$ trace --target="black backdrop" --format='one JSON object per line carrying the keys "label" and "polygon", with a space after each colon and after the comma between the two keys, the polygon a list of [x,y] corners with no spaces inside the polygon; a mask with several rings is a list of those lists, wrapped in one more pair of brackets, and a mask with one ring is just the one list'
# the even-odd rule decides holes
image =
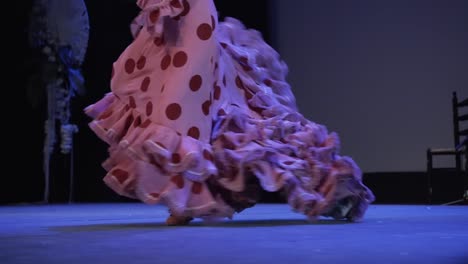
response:
{"label": "black backdrop", "polygon": [[[139,11],[134,0],[86,0],[90,24],[90,36],[86,58],[81,68],[86,82],[86,94],[72,98],[72,123],[78,125],[80,131],[75,135],[73,156],[60,154],[56,150],[51,158],[50,189],[49,203],[60,203],[69,201],[69,179],[74,176],[72,202],[89,202],[130,201],[113,193],[101,180],[105,173],[100,164],[105,160],[107,146],[88,129],[87,124],[91,119],[84,115],[82,109],[100,99],[109,89],[109,81],[111,65],[123,50],[132,40],[129,28],[129,24]],[[33,0],[22,0],[13,4],[12,12],[16,21],[8,26],[13,29],[10,44],[15,52],[10,65],[13,70],[10,76],[14,84],[4,98],[11,98],[4,116],[4,148],[6,156],[0,189],[0,204],[42,202],[44,190],[43,158],[44,124],[46,117],[46,103],[43,99],[41,104],[34,106],[26,95],[26,84],[30,74],[27,67],[32,55],[28,42],[28,21]],[[227,16],[235,17],[243,21],[247,27],[257,29],[262,33],[266,41],[270,42],[268,0],[245,0],[229,1],[215,0],[221,20]]]}

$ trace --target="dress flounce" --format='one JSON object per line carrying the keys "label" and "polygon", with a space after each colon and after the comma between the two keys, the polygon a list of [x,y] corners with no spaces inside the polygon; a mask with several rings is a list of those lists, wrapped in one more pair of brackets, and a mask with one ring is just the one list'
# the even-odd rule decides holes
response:
{"label": "dress flounce", "polygon": [[139,14],[132,22],[130,26],[131,32],[135,38],[144,27],[149,33],[155,37],[159,37],[162,35],[164,27],[164,21],[165,17],[172,18],[178,20],[189,12],[190,8],[190,3],[186,0],[138,0],[137,4],[141,9]]}
{"label": "dress flounce", "polygon": [[[213,51],[220,63],[233,70],[226,73],[234,82],[223,85],[224,93],[242,94],[244,98],[235,105],[227,96],[211,111],[212,129],[209,140],[201,140],[182,134],[167,126],[152,121],[140,112],[127,100],[121,100],[116,93],[109,93],[99,101],[85,109],[86,114],[93,118],[90,127],[101,139],[109,144],[109,157],[102,165],[107,171],[104,181],[119,194],[151,204],[160,203],[166,204],[173,213],[184,216],[205,218],[218,217],[228,217],[258,203],[260,191],[281,192],[294,210],[314,220],[321,215],[342,219],[358,220],[362,218],[369,204],[374,201],[374,195],[362,182],[362,172],[352,159],[339,154],[340,144],[338,135],[327,131],[326,127],[308,120],[299,113],[291,88],[286,81],[287,65],[280,59],[279,54],[266,43],[259,32],[245,28],[241,22],[231,17],[218,24],[210,23],[218,49]],[[163,16],[177,20],[188,14],[190,7],[189,1],[139,0],[138,5],[143,9],[133,23],[135,38],[143,27],[150,32],[151,38],[163,34],[164,23]]]}

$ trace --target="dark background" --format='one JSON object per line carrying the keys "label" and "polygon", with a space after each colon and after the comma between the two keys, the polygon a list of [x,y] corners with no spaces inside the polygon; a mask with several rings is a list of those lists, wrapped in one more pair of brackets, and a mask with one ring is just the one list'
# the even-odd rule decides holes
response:
{"label": "dark background", "polygon": [[[134,1],[101,0],[97,1],[86,1],[90,23],[90,35],[86,59],[81,68],[86,81],[86,94],[73,98],[72,105],[72,118],[71,122],[78,125],[79,130],[74,139],[75,146],[72,156],[55,153],[51,159],[50,194],[49,202],[54,203],[68,202],[70,197],[70,180],[73,179],[72,202],[129,202],[133,201],[116,195],[101,181],[105,174],[100,164],[107,156],[105,143],[101,141],[88,129],[87,124],[90,120],[82,111],[84,107],[97,101],[109,90],[109,81],[111,65],[132,40],[129,28],[129,24],[139,11]],[[14,86],[7,90],[4,100],[6,108],[4,119],[5,160],[0,193],[0,203],[6,204],[42,202],[44,187],[43,158],[44,126],[46,102],[34,107],[26,96],[26,84],[29,76],[28,63],[32,54],[27,40],[29,16],[32,0],[15,3],[12,9],[16,21],[8,26],[13,29],[11,36],[11,50],[15,51],[10,64],[13,70],[9,76]],[[426,185],[424,172],[389,172],[381,173],[364,173],[364,182],[373,190],[377,197],[376,203],[426,203]],[[270,17],[271,2],[267,0],[247,0],[227,1],[217,0],[216,2],[220,18],[231,16],[240,19],[247,27],[257,29],[262,33],[265,40],[275,48],[272,39]],[[435,180],[435,202],[449,201],[460,198],[461,181],[446,179],[451,176],[451,171],[443,171]],[[263,201],[268,202],[283,201],[276,193],[264,193]]]}

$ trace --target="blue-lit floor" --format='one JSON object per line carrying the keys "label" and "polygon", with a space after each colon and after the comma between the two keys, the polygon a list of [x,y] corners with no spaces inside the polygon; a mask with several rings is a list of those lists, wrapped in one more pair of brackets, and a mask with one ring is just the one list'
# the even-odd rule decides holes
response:
{"label": "blue-lit floor", "polygon": [[0,207],[0,264],[19,263],[60,264],[88,263],[131,264],[199,263],[214,264],[247,263],[316,264],[339,263],[452,264],[468,263],[468,206],[378,205],[371,205],[364,219],[357,223],[340,222],[325,218],[313,223],[307,222],[302,215],[293,213],[286,204],[260,204],[236,215],[233,220],[212,224],[195,221],[185,227],[168,227],[164,223],[168,211],[163,207],[147,205],[139,203],[115,204],[26,205]]}

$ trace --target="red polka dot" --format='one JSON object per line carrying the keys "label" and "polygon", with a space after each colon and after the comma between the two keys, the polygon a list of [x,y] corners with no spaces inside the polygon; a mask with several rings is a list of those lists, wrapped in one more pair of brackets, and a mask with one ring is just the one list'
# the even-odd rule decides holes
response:
{"label": "red polka dot", "polygon": [[156,160],[154,156],[150,155],[149,157],[148,155],[149,161],[150,163],[156,167],[160,168],[161,166],[157,160]]}
{"label": "red polka dot", "polygon": [[135,127],[137,127],[141,125],[141,117],[139,116],[134,120],[133,125]]}
{"label": "red polka dot", "polygon": [[[125,120],[124,129],[125,130],[129,129],[132,124],[133,124],[133,119],[134,121],[133,115],[129,115]],[[125,133],[125,131],[122,132]],[[119,135],[122,136],[124,135]]]}
{"label": "red polka dot", "polygon": [[265,79],[263,82],[265,85],[270,86],[272,85],[272,81],[269,79]]}
{"label": "red polka dot", "polygon": [[180,2],[178,1],[180,0],[172,0],[170,3],[171,6],[175,8],[181,8],[182,6]]}
{"label": "red polka dot", "polygon": [[235,82],[237,87],[240,88],[244,88],[242,81],[239,76],[236,76]]}
{"label": "red polka dot", "polygon": [[152,114],[153,110],[153,104],[150,100],[148,103],[147,101],[146,108],[146,115],[149,116]]}
{"label": "red polka dot", "polygon": [[121,169],[114,169],[111,174],[117,179],[120,184],[123,184],[129,177],[129,172],[126,171]]}
{"label": "red polka dot", "polygon": [[187,61],[188,58],[186,53],[183,51],[179,51],[174,55],[173,62],[174,67],[181,67],[185,65]]}
{"label": "red polka dot", "polygon": [[244,89],[244,92],[247,99],[251,99],[253,97],[253,93],[248,89]]}
{"label": "red polka dot", "polygon": [[161,65],[160,65],[162,70],[166,70],[169,66],[171,63],[171,56],[167,54],[168,55],[165,55],[161,61]]}
{"label": "red polka dot", "polygon": [[194,194],[200,194],[202,192],[203,186],[200,182],[193,182],[193,184],[191,188],[191,192]]}
{"label": "red polka dot", "polygon": [[190,79],[189,86],[192,91],[197,91],[201,88],[202,82],[202,77],[199,75],[195,75]]}
{"label": "red polka dot", "polygon": [[200,131],[198,127],[192,126],[194,127],[192,127],[188,130],[187,135],[195,139],[199,139],[200,135]]}
{"label": "red polka dot", "polygon": [[176,175],[172,177],[171,178],[171,182],[172,182],[180,189],[182,189],[184,186],[184,177],[183,179],[182,175]]}
{"label": "red polka dot", "polygon": [[248,58],[244,56],[240,57],[239,61],[244,71],[251,71],[252,69],[252,68],[248,63]]}
{"label": "red polka dot", "polygon": [[250,107],[252,110],[260,114],[262,114],[264,109],[260,107]]}
{"label": "red polka dot", "polygon": [[153,42],[156,46],[160,46],[164,44],[164,36],[162,35],[159,37],[155,37],[153,41]]}
{"label": "red polka dot", "polygon": [[144,92],[146,92],[148,90],[150,83],[150,76],[149,78],[148,76],[144,78],[140,86],[140,90]]}
{"label": "red polka dot", "polygon": [[149,195],[153,198],[158,199],[160,196],[160,194],[158,193],[150,193]]}
{"label": "red polka dot", "polygon": [[156,23],[159,18],[160,14],[160,10],[158,9],[156,9],[152,11],[149,16],[151,23]]}
{"label": "red polka dot", "polygon": [[132,108],[136,108],[136,104],[135,99],[133,96],[129,96],[129,106]]}
{"label": "red polka dot", "polygon": [[180,16],[186,16],[190,11],[190,5],[187,0],[183,0],[182,5],[183,3],[183,10],[180,14]]}
{"label": "red polka dot", "polygon": [[[134,120],[134,117],[131,115],[130,115],[126,118],[124,126],[126,130],[127,129],[130,128],[130,127]],[[125,130],[124,133],[126,133]]]}
{"label": "red polka dot", "polygon": [[211,37],[212,33],[212,28],[209,24],[205,23],[201,24],[200,24],[197,29],[197,36],[202,40],[207,40]]}
{"label": "red polka dot", "polygon": [[213,161],[213,157],[211,153],[207,150],[205,150],[207,149],[203,150],[203,156],[206,160],[211,161]]}
{"label": "red polka dot", "polygon": [[223,116],[227,114],[224,109],[220,108],[222,109],[219,109],[217,115],[219,116]]}
{"label": "red polka dot", "polygon": [[135,68],[135,62],[134,60],[130,58],[131,59],[127,59],[125,63],[125,71],[129,74],[133,73],[133,72]]}
{"label": "red polka dot", "polygon": [[182,110],[180,105],[177,103],[172,103],[166,107],[166,114],[167,118],[171,120],[175,120],[179,118],[181,114]]}
{"label": "red polka dot", "polygon": [[171,162],[174,163],[180,163],[181,159],[181,158],[180,154],[176,153],[173,153],[171,158]]}
{"label": "red polka dot", "polygon": [[142,69],[143,69],[146,63],[146,58],[145,56],[141,56],[138,60],[136,65],[137,69],[141,70]]}
{"label": "red polka dot", "polygon": [[106,118],[110,117],[113,113],[112,109],[108,108],[110,109],[108,109],[101,114],[98,118],[98,120],[106,119]]}
{"label": "red polka dot", "polygon": [[211,106],[211,102],[209,100],[205,101],[202,105],[202,110],[205,115],[209,115],[209,111]]}
{"label": "red polka dot", "polygon": [[142,128],[147,128],[151,123],[152,122],[148,119],[147,119],[139,126]]}
{"label": "red polka dot", "polygon": [[221,93],[221,87],[215,83],[214,86],[214,98],[215,100],[219,100]]}

